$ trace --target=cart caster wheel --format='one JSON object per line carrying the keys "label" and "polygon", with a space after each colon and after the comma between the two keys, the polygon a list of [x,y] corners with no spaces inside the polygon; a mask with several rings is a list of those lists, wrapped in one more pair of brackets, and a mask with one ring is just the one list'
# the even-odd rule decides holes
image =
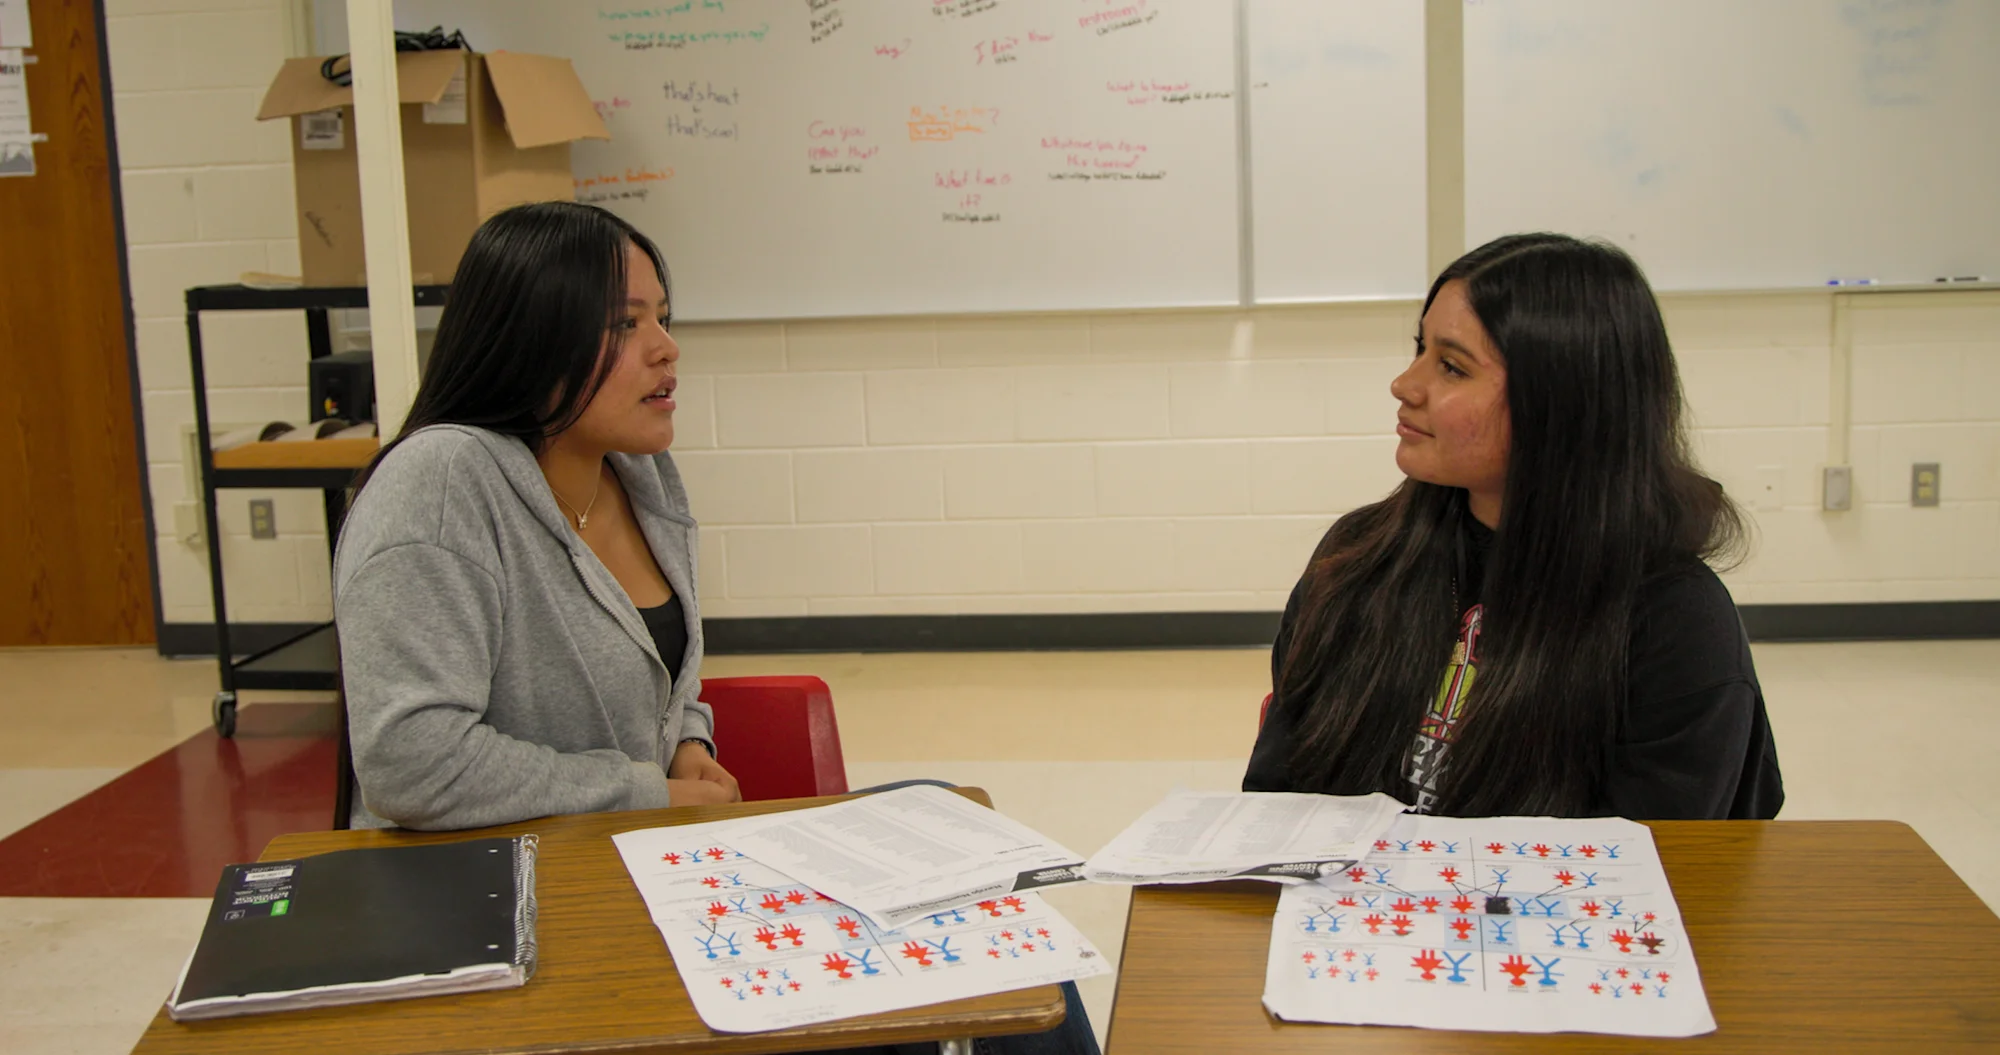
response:
{"label": "cart caster wheel", "polygon": [[212,719],[214,727],[221,738],[232,738],[235,731],[237,719],[237,701],[235,692],[223,691],[217,693],[212,704]]}

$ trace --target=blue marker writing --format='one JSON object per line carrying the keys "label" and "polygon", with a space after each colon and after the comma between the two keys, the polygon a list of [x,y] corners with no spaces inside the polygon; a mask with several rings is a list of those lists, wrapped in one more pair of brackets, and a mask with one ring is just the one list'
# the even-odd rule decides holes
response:
{"label": "blue marker writing", "polygon": [[1871,286],[1877,284],[1873,278],[1836,278],[1828,280],[1826,284],[1832,287],[1855,286]]}

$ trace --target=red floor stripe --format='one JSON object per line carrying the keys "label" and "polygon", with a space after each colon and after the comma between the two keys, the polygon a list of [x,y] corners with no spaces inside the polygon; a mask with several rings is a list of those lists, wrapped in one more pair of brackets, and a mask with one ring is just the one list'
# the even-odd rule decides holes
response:
{"label": "red floor stripe", "polygon": [[261,704],[242,708],[235,738],[224,740],[208,729],[0,842],[0,896],[131,897],[210,897],[225,863],[252,861],[279,834],[330,828],[334,793],[334,713],[332,704]]}

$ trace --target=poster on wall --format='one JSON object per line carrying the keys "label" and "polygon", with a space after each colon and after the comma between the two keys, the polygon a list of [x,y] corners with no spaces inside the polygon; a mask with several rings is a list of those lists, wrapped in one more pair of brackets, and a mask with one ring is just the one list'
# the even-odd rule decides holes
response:
{"label": "poster on wall", "polygon": [[18,48],[0,48],[0,176],[33,176],[36,171],[22,51]]}
{"label": "poster on wall", "polygon": [[28,9],[28,0],[0,0],[0,48],[27,48],[33,46],[31,27]]}

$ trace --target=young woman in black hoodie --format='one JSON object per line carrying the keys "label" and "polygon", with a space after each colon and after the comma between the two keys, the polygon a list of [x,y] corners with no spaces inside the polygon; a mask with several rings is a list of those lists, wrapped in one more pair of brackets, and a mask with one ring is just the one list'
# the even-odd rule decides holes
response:
{"label": "young woman in black hoodie", "polygon": [[1390,387],[1399,404],[1397,465],[1409,478],[1384,500],[1341,517],[1323,538],[1289,601],[1273,652],[1273,696],[1244,780],[1245,791],[1389,792],[1422,811],[1448,815],[1620,815],[1633,818],[1773,818],[1784,800],[1776,752],[1746,637],[1729,594],[1709,565],[1739,550],[1744,523],[1720,486],[1697,471],[1688,449],[1679,380],[1658,305],[1638,266],[1620,250],[1555,234],[1506,236],[1470,252],[1438,276],[1426,301],[1412,364]]}

